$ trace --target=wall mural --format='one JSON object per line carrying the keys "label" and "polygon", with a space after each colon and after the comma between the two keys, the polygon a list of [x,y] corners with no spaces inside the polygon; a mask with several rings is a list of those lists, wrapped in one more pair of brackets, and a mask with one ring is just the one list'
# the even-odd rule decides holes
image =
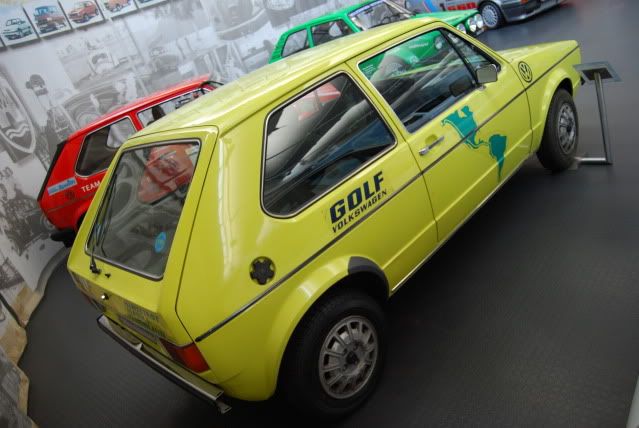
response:
{"label": "wall mural", "polygon": [[[74,131],[119,106],[192,77],[208,73],[214,81],[228,82],[267,63],[279,35],[289,27],[355,2],[356,0],[59,0],[30,0],[0,5],[0,160],[0,292],[19,300],[18,296],[26,296],[33,302],[33,294],[43,293],[41,275],[52,258],[63,247],[47,238],[53,229],[40,212],[36,198],[57,144]],[[34,304],[18,303],[21,320],[26,321]]]}

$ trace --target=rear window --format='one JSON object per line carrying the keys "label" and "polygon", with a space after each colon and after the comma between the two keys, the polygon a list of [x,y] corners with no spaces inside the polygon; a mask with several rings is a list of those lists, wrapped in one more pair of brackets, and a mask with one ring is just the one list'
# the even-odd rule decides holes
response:
{"label": "rear window", "polygon": [[205,89],[199,89],[192,92],[187,93],[155,105],[138,113],[138,117],[143,126],[147,126],[155,121],[176,110],[205,94]]}
{"label": "rear window", "polygon": [[292,215],[323,195],[360,169],[379,154],[394,145],[394,138],[376,111],[359,88],[350,78],[342,74],[318,86],[270,115],[267,125],[266,144],[264,153],[262,206],[271,214],[282,216]]}
{"label": "rear window", "polygon": [[110,180],[87,243],[87,251],[92,252],[95,257],[145,276],[157,279],[163,275],[168,257],[199,154],[199,142],[188,142],[138,147],[124,152],[121,157]]}
{"label": "rear window", "polygon": [[311,30],[313,41],[316,46],[353,33],[350,27],[342,20],[337,20],[313,26]]}
{"label": "rear window", "polygon": [[383,25],[411,18],[414,14],[396,4],[381,0],[366,5],[350,13],[349,16],[354,24],[362,30],[365,30]]}
{"label": "rear window", "polygon": [[283,48],[282,53],[282,57],[288,56],[305,49],[309,47],[306,28],[288,36]]}
{"label": "rear window", "polygon": [[124,118],[100,129],[86,136],[79,156],[76,168],[77,173],[84,176],[88,176],[106,169],[109,165],[115,154],[124,141],[136,131],[130,119]]}

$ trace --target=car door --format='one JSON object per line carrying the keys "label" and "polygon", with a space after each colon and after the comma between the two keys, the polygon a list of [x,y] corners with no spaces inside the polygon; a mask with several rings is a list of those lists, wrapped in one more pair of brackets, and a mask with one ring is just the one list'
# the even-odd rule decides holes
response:
{"label": "car door", "polygon": [[[441,241],[452,232],[529,155],[531,136],[529,111],[522,84],[508,64],[500,62],[452,30],[440,28],[413,36],[359,63],[358,66],[385,100],[399,121],[426,183],[438,228],[438,237]],[[492,63],[499,70],[498,81],[481,86],[477,84],[475,69]],[[400,66],[386,67],[387,58],[397,62],[397,52],[402,52],[402,57],[409,59]],[[413,56],[406,55],[412,50]]]}
{"label": "car door", "polygon": [[[271,234],[285,252],[293,247],[301,253],[313,251],[348,234],[342,244],[349,255],[367,258],[382,268],[389,284],[398,284],[437,244],[436,226],[423,181],[419,177],[418,167],[406,142],[398,139],[396,127],[388,126],[388,119],[348,71],[341,70],[326,77],[292,98],[276,102],[267,119],[264,155],[262,193],[262,207],[270,216],[278,218],[295,218],[294,222],[277,222],[273,228],[285,227],[291,240],[287,246],[277,232]],[[304,242],[295,242],[296,237],[301,237]]]}

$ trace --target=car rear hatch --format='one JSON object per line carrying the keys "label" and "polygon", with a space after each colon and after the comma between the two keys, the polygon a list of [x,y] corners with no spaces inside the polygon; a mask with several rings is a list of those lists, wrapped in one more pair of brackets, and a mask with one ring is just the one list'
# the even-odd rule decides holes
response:
{"label": "car rear hatch", "polygon": [[[147,144],[126,145],[112,164],[105,178],[106,182],[99,190],[80,229],[68,262],[68,267],[77,286],[108,319],[125,329],[147,346],[194,373],[203,374],[210,369],[176,314],[175,306],[182,275],[183,263],[202,186],[217,136],[217,130],[211,127],[195,132],[171,132],[171,139],[159,142],[163,134],[153,134],[134,139]],[[177,134],[185,137],[176,139]]]}

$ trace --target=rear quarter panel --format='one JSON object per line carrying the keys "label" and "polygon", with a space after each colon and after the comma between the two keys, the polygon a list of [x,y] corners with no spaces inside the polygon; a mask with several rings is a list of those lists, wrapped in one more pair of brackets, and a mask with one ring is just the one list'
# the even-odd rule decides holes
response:
{"label": "rear quarter panel", "polygon": [[[435,237],[434,224],[426,225],[422,213],[429,209],[424,197],[423,181],[417,180],[341,239],[332,242],[352,224],[334,232],[330,217],[330,207],[354,189],[363,186],[376,172],[383,171],[385,199],[410,180],[418,171],[417,164],[407,165],[406,159],[413,161],[409,146],[402,141],[295,216],[288,218],[276,218],[266,214],[260,205],[263,128],[268,112],[315,83],[306,83],[220,137],[211,163],[210,176],[206,181],[192,235],[177,308],[180,317],[192,337],[197,339],[212,328],[240,311],[239,315],[199,341],[198,346],[212,368],[210,381],[221,385],[229,395],[246,400],[264,400],[275,391],[280,362],[291,334],[304,314],[323,293],[347,274],[350,256],[361,256],[373,261],[384,269],[389,283],[398,283],[434,243],[426,240]],[[275,277],[264,286],[251,281],[249,273],[252,261],[258,257],[268,257],[275,263]],[[388,260],[387,248],[402,248],[410,243],[424,250],[398,260]],[[392,236],[379,239],[380,230],[394,230]],[[313,82],[336,74],[336,69],[316,78]],[[241,310],[255,299],[261,299],[245,311]],[[387,118],[387,123],[396,136],[400,135]],[[432,233],[419,233],[429,226]],[[276,288],[268,289],[282,280]]]}

